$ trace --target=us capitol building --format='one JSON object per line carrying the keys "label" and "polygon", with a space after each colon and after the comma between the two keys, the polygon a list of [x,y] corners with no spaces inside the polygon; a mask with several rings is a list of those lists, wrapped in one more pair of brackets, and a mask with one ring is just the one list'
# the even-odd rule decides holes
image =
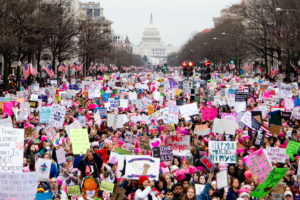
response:
{"label": "us capitol building", "polygon": [[151,59],[152,60],[158,60],[156,61],[160,63],[154,63],[156,64],[160,64],[167,63],[167,56],[172,53],[177,52],[179,51],[179,47],[175,47],[169,44],[168,46],[163,46],[160,35],[158,29],[154,23],[153,22],[152,13],[151,15],[150,22],[146,27],[143,33],[142,41],[138,46],[132,45],[132,52],[135,54],[139,55],[143,58],[145,56],[147,56],[148,60],[149,63]]}

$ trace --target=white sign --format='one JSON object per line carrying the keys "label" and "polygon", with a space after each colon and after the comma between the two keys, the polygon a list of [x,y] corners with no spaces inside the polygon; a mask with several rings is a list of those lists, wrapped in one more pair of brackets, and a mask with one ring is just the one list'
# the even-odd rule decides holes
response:
{"label": "white sign", "polygon": [[279,162],[277,163],[285,163],[286,157],[285,158],[286,154],[286,149],[284,148],[268,147],[266,148],[266,152],[269,158],[270,162],[272,162],[276,160]]}
{"label": "white sign", "polygon": [[114,113],[113,121],[113,125],[112,126],[115,131],[117,127],[118,116],[118,112],[117,109]]}
{"label": "white sign", "polygon": [[30,172],[26,173],[0,173],[0,178],[1,176],[0,183],[0,199],[3,200],[13,199],[24,200],[31,200],[35,199],[35,196],[37,192],[38,178],[38,173],[36,172]]}
{"label": "white sign", "polygon": [[11,118],[9,115],[8,118],[7,118],[0,120],[0,125],[3,126],[11,127],[12,128],[13,127]]}
{"label": "white sign", "polygon": [[223,171],[218,171],[220,172],[216,173],[217,185],[217,189],[221,189],[227,187],[228,187],[228,171],[226,170],[221,170]]}
{"label": "white sign", "polygon": [[199,114],[198,107],[197,109],[197,104],[195,103],[190,104],[184,105],[179,107],[181,115],[183,116],[181,117],[185,117]]}
{"label": "white sign", "polygon": [[[0,139],[0,172],[11,173],[22,173],[23,167],[23,161],[24,139],[24,129],[15,129],[7,127],[1,126],[0,129],[0,134],[1,132]],[[1,177],[0,180],[2,179]]]}
{"label": "white sign", "polygon": [[39,158],[38,161],[37,165],[36,170],[38,173],[38,180],[41,181],[47,181],[47,180],[49,177],[50,172],[51,168],[52,161],[47,159],[43,159]]}
{"label": "white sign", "polygon": [[54,105],[56,104],[52,105],[52,108],[50,116],[49,123],[50,124],[54,127],[57,127],[62,128],[63,126],[64,120],[66,109],[64,106]]}
{"label": "white sign", "polygon": [[249,111],[245,112],[245,113],[241,119],[241,123],[242,122],[247,126],[251,128],[252,126],[252,116],[250,111]]}
{"label": "white sign", "polygon": [[78,118],[78,120],[80,124],[82,127],[86,127],[86,119],[84,115],[79,115]]}
{"label": "white sign", "polygon": [[65,153],[63,148],[62,148],[58,150],[56,150],[57,163],[60,164],[67,162],[66,161]]}
{"label": "white sign", "polygon": [[236,150],[237,150],[236,146],[236,142],[222,141],[209,141],[208,145],[209,147],[209,159],[214,163],[236,163]]}
{"label": "white sign", "polygon": [[219,133],[219,134],[223,134],[225,132],[226,134],[235,135],[235,132],[238,127],[238,123],[232,121],[224,120],[216,118],[214,120],[212,132]]}
{"label": "white sign", "polygon": [[197,184],[195,184],[196,194],[197,195],[201,194],[201,193],[203,190],[205,185]]}
{"label": "white sign", "polygon": [[70,136],[70,130],[73,129],[82,129],[82,127],[79,121],[77,121],[79,120],[75,121],[71,124],[65,127],[66,133],[67,131],[68,136]]}

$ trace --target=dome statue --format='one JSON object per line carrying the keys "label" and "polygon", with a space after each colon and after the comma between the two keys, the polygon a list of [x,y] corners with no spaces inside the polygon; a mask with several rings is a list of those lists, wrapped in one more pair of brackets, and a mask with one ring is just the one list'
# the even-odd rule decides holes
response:
{"label": "dome statue", "polygon": [[150,22],[146,27],[143,33],[142,41],[141,45],[146,44],[150,45],[154,45],[161,44],[161,38],[159,34],[158,28],[156,26],[153,22],[152,13],[151,15]]}

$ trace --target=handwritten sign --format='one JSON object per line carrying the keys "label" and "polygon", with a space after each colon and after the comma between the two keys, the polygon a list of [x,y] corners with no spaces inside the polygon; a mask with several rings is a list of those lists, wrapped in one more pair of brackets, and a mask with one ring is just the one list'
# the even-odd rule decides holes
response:
{"label": "handwritten sign", "polygon": [[[181,117],[186,117],[199,114],[198,110],[197,105],[196,103],[194,103],[185,105],[179,107],[181,115],[183,116]],[[179,105],[178,103],[177,105]]]}
{"label": "handwritten sign", "polygon": [[5,200],[12,199],[17,199],[21,200],[26,199],[35,199],[35,196],[37,192],[38,179],[38,175],[37,172],[30,172],[26,173],[0,173],[0,178],[1,176],[0,183],[1,187],[0,188],[0,199],[7,199]]}
{"label": "handwritten sign", "polygon": [[276,135],[280,134],[281,128],[282,127],[277,125],[271,124],[269,130],[271,134]]}
{"label": "handwritten sign", "polygon": [[106,181],[101,180],[103,181],[101,181],[100,190],[103,191],[107,191],[111,193],[113,193],[114,188],[114,184]]}
{"label": "handwritten sign", "polygon": [[132,135],[128,133],[125,133],[125,136],[124,143],[127,148],[128,149],[130,150],[134,149],[136,143],[137,137],[136,135]]}
{"label": "handwritten sign", "polygon": [[1,126],[5,126],[13,128],[12,121],[11,117],[9,116],[10,117],[0,120],[0,124]]}
{"label": "handwritten sign", "polygon": [[162,131],[175,131],[175,127],[174,124],[168,124],[170,125],[165,125],[159,126],[159,130]]}
{"label": "handwritten sign", "polygon": [[212,120],[216,118],[217,116],[218,111],[217,109],[219,108],[203,108],[202,111],[202,120]]}
{"label": "handwritten sign", "polygon": [[1,126],[0,129],[1,134],[0,139],[0,153],[1,151],[0,160],[0,172],[11,173],[22,173],[23,165],[23,161],[24,139],[24,129],[14,129],[9,127],[5,127]]}
{"label": "handwritten sign", "polygon": [[243,158],[243,161],[246,163],[252,174],[258,176],[261,184],[265,179],[266,179],[267,175],[271,172],[273,168],[266,154],[263,149],[259,149],[261,150],[256,151],[250,155],[247,156]]}
{"label": "handwritten sign", "polygon": [[237,120],[236,112],[232,113],[221,113],[221,118],[222,120],[226,120],[235,122],[239,122]]}
{"label": "handwritten sign", "polygon": [[40,123],[47,123],[49,122],[51,113],[52,107],[41,107],[40,110]]}
{"label": "handwritten sign", "polygon": [[209,158],[212,162],[217,163],[236,163],[236,142],[222,141],[223,142],[215,141],[209,141],[208,146],[209,144]]}
{"label": "handwritten sign", "polygon": [[154,113],[154,106],[152,105],[147,105],[148,115],[149,116],[153,115],[151,114]]}
{"label": "handwritten sign", "polygon": [[56,134],[56,132],[54,128],[50,125],[48,125],[45,129],[45,131],[48,137],[51,138]]}
{"label": "handwritten sign", "polygon": [[146,150],[150,150],[150,138],[148,137],[139,137],[139,144],[141,149]]}
{"label": "handwritten sign", "polygon": [[71,186],[67,186],[67,188],[68,196],[72,196],[74,194],[79,196],[80,194],[81,196],[81,190],[80,185],[73,185]]}
{"label": "handwritten sign", "polygon": [[289,140],[288,143],[287,147],[286,148],[286,154],[290,157],[293,162],[294,160],[294,156],[292,155],[297,154],[298,150],[300,147],[300,143],[292,141],[293,140]]}
{"label": "handwritten sign", "polygon": [[172,146],[164,146],[160,147],[154,147],[152,151],[153,151],[153,157],[161,158],[160,159],[161,162],[173,161],[173,157]]}
{"label": "handwritten sign", "polygon": [[299,120],[300,118],[300,107],[297,107],[293,109],[291,115],[291,119],[294,119]]}
{"label": "handwritten sign", "polygon": [[84,115],[78,115],[77,117],[79,122],[82,127],[85,127],[86,125],[86,119]]}
{"label": "handwritten sign", "polygon": [[90,147],[89,142],[88,136],[87,129],[72,129],[71,128],[70,133],[72,144],[73,150],[73,154],[77,154],[77,155],[81,153],[85,153],[88,148]]}
{"label": "handwritten sign", "polygon": [[266,151],[270,161],[272,162],[276,160],[279,162],[277,163],[285,163],[286,149],[282,148],[268,147],[267,146]]}
{"label": "handwritten sign", "polygon": [[65,163],[66,161],[65,153],[63,148],[62,148],[58,150],[56,150],[57,162],[59,164]]}
{"label": "handwritten sign", "polygon": [[209,134],[210,130],[207,125],[195,125],[195,134],[197,134],[199,136],[204,136]]}
{"label": "handwritten sign", "polygon": [[52,108],[50,116],[49,123],[50,124],[54,127],[57,127],[62,128],[64,121],[65,114],[66,112],[66,108],[63,106],[56,105],[52,105]]}
{"label": "handwritten sign", "polygon": [[190,152],[190,137],[189,135],[185,136],[181,136],[175,135],[177,136],[169,135],[164,135],[165,146],[170,145],[172,146],[173,153],[174,155],[183,156],[187,156]]}

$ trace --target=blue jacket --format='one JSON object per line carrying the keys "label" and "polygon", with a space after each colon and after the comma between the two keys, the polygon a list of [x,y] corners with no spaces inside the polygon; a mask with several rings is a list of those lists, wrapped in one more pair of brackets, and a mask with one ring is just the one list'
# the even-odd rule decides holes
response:
{"label": "blue jacket", "polygon": [[226,200],[236,200],[239,196],[237,192],[233,191],[232,192],[230,191],[227,192]]}
{"label": "blue jacket", "polygon": [[196,200],[209,200],[209,197],[208,197],[210,189],[212,188],[211,184],[207,182],[205,185],[205,186],[202,192],[198,195],[197,194]]}

